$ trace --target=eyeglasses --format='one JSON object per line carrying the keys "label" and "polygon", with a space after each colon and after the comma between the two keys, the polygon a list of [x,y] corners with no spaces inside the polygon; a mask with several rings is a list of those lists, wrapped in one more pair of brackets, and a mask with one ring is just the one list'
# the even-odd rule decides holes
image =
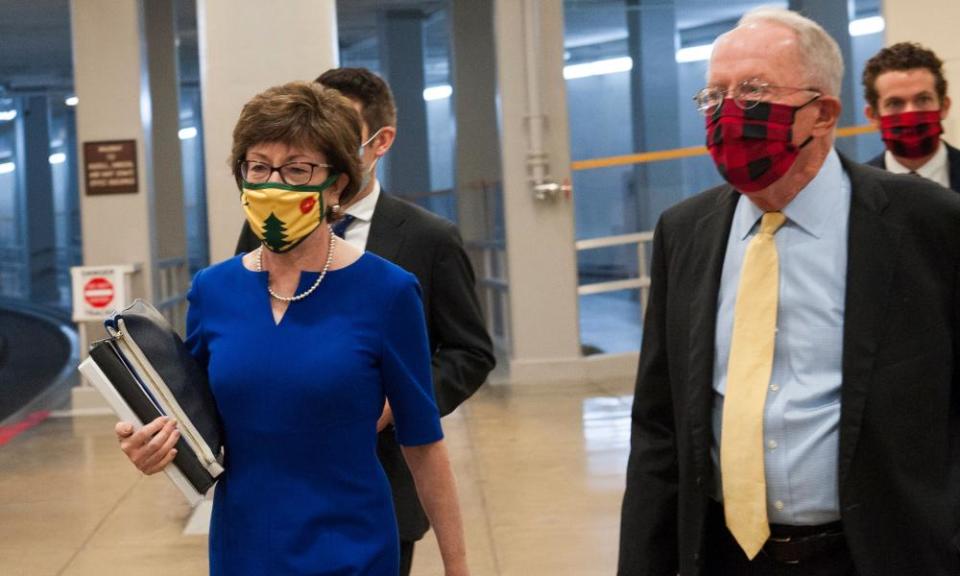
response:
{"label": "eyeglasses", "polygon": [[769,101],[777,94],[783,95],[794,92],[805,91],[822,96],[822,94],[818,89],[812,88],[788,87],[772,85],[756,79],[744,81],[727,90],[723,90],[713,87],[707,87],[699,91],[693,98],[699,112],[705,116],[713,114],[721,105],[725,97],[733,99],[737,106],[743,110],[748,110],[756,107],[759,103]]}
{"label": "eyeglasses", "polygon": [[273,172],[279,172],[283,183],[293,186],[305,185],[311,181],[315,168],[331,168],[333,165],[302,162],[292,162],[276,167],[266,163],[252,160],[245,160],[240,162],[240,169],[241,175],[244,180],[253,184],[266,183],[272,176]]}

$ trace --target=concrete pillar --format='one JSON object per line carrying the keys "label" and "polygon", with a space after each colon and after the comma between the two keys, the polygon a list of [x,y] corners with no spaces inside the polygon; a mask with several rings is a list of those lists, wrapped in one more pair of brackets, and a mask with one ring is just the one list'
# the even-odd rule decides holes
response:
{"label": "concrete pillar", "polygon": [[493,201],[487,197],[494,194],[500,179],[500,150],[496,107],[497,87],[495,38],[493,24],[493,0],[454,0],[451,5],[452,70],[454,107],[456,122],[456,160],[455,177],[460,231],[465,241],[493,240]]}
{"label": "concrete pillar", "polygon": [[20,172],[22,185],[18,188],[21,196],[18,203],[24,219],[24,255],[27,259],[26,288],[30,301],[36,304],[48,304],[57,303],[59,299],[56,272],[56,241],[54,211],[54,191],[49,157],[50,141],[48,104],[46,96],[30,96],[24,98],[22,128],[23,132],[22,161],[17,163],[24,168]]}
{"label": "concrete pillar", "polygon": [[956,23],[960,21],[960,4],[954,0],[884,0],[882,5],[886,26],[885,33],[887,46],[904,41],[916,41],[933,50],[944,63],[944,69],[948,84],[948,93],[953,103],[953,110],[943,123],[945,130],[945,138],[954,145],[960,143],[960,45],[957,41]]}
{"label": "concrete pillar", "polygon": [[[530,0],[495,0],[495,19],[498,82],[500,87],[501,156],[511,317],[512,356],[509,375],[514,382],[536,381],[546,382],[577,377],[581,365],[577,308],[577,275],[574,239],[573,202],[563,194],[554,201],[536,200],[532,191],[529,153],[537,143],[531,141],[528,126],[543,119],[543,151],[550,179],[559,182],[569,181],[569,140],[565,84],[563,77],[563,6],[561,2]],[[540,107],[543,118],[531,118],[530,105]],[[532,5],[533,19],[525,19],[525,9]],[[527,39],[536,54],[527,54]]]}
{"label": "concrete pillar", "polygon": [[[187,286],[180,149],[178,138],[177,74],[174,29],[174,0],[72,0],[71,7],[75,92],[80,101],[76,109],[81,221],[84,266],[141,264],[140,272],[133,277],[131,297],[144,297],[166,312],[176,327],[182,323],[185,291]],[[84,171],[86,143],[108,141],[134,141],[136,170],[135,190],[125,193],[92,195],[88,189]],[[90,388],[82,387],[74,395],[74,407],[80,409],[102,401]],[[104,334],[97,322],[80,328],[91,340]]]}
{"label": "concrete pillar", "polygon": [[[677,48],[675,5],[657,0],[626,0],[629,55],[634,62],[630,73],[634,146],[634,150],[642,152],[671,149],[680,147],[678,81],[678,66],[673,56]],[[634,185],[625,201],[625,229],[633,231],[652,230],[660,213],[682,196],[682,173],[666,162],[634,167]]]}
{"label": "concrete pillar", "polygon": [[423,97],[423,92],[426,86],[424,68],[425,58],[423,13],[418,10],[388,10],[380,15],[378,23],[380,34],[379,50],[382,72],[394,95],[398,111],[397,126],[397,139],[388,156],[389,164],[385,170],[386,181],[383,185],[387,191],[402,194],[424,193],[431,190],[429,162],[429,149],[426,104]]}
{"label": "concrete pillar", "polygon": [[[121,0],[74,0],[71,4],[73,30],[75,91],[80,102],[77,108],[77,138],[80,158],[81,224],[84,235],[84,265],[142,263],[144,268],[134,284],[134,294],[151,300],[159,295],[155,268],[161,259],[184,257],[182,185],[178,133],[177,81],[172,0],[156,0],[133,2]],[[136,193],[88,195],[83,167],[85,142],[132,140],[136,142],[137,188]]]}
{"label": "concrete pillar", "polygon": [[313,80],[328,68],[337,66],[338,59],[335,0],[287,0],[270,6],[259,0],[197,0],[203,113],[210,251],[211,262],[217,262],[232,256],[243,220],[239,197],[228,161],[232,142],[232,132],[243,105],[253,96],[272,86],[296,80]]}
{"label": "concrete pillar", "polygon": [[[859,80],[862,70],[850,70],[850,64],[853,60],[852,46],[849,33],[850,7],[846,1],[828,0],[789,0],[789,8],[798,12],[820,24],[837,42],[840,48],[846,68],[841,85],[841,100],[843,109],[838,124],[839,128],[856,125],[856,110],[864,105],[856,99],[854,86]],[[848,138],[836,140],[836,148],[852,157],[856,152],[856,140]]]}

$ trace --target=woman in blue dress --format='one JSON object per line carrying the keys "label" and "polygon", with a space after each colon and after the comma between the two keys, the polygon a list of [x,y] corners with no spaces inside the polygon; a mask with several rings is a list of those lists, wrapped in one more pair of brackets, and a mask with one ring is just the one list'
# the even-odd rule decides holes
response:
{"label": "woman in blue dress", "polygon": [[[263,243],[259,249],[207,268],[195,276],[188,298],[187,346],[207,371],[225,429],[226,470],[216,485],[210,536],[210,572],[214,575],[397,575],[398,538],[389,485],[376,455],[376,424],[387,399],[394,412],[396,432],[437,536],[447,576],[468,574],[457,494],[432,393],[430,358],[425,323],[416,279],[401,268],[338,239],[329,229],[341,203],[348,202],[360,185],[360,118],[345,98],[316,84],[297,82],[269,89],[246,103],[234,132],[232,158],[245,216]],[[116,425],[122,449],[142,472],[153,475],[172,461],[179,434],[174,421],[159,419],[135,432],[127,422]]]}

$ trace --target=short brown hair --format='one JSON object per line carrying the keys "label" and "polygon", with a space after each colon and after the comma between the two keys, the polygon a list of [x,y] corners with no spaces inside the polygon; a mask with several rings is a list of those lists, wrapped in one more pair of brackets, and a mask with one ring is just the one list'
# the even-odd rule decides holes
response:
{"label": "short brown hair", "polygon": [[903,71],[915,69],[928,69],[935,78],[935,90],[942,105],[947,95],[947,82],[942,69],[942,62],[934,52],[917,43],[911,42],[902,42],[882,49],[866,62],[862,77],[862,82],[865,92],[865,97],[868,103],[872,108],[877,109],[879,102],[879,94],[876,88],[876,80],[881,74],[891,71]]}
{"label": "short brown hair", "polygon": [[363,119],[371,133],[385,126],[396,127],[397,110],[393,95],[388,85],[382,78],[366,68],[335,68],[326,71],[315,80],[326,87],[334,89],[351,99],[361,103]]}
{"label": "short brown hair", "polygon": [[243,108],[234,130],[231,162],[238,187],[242,187],[240,165],[249,149],[257,144],[278,142],[320,152],[325,155],[333,173],[346,174],[350,181],[340,195],[340,204],[346,204],[359,191],[361,168],[357,151],[360,147],[361,127],[360,118],[347,99],[336,91],[327,89],[315,83],[298,81],[270,88],[252,98]]}

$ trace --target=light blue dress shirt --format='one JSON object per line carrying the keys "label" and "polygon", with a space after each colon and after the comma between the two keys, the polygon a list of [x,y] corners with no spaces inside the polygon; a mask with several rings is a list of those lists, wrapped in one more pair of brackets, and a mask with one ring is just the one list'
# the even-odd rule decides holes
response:
{"label": "light blue dress shirt", "polygon": [[[773,367],[765,402],[764,435],[765,470],[769,521],[776,524],[811,525],[839,520],[838,485],[838,450],[842,371],[842,352],[851,185],[835,151],[831,151],[817,176],[785,207],[786,223],[775,236],[780,268],[779,303]],[[742,195],[735,210],[724,262],[719,294],[715,346],[713,427],[714,437],[712,456],[718,481],[717,494],[722,495],[719,452],[724,397],[737,289],[747,244],[758,230],[762,211]]]}

